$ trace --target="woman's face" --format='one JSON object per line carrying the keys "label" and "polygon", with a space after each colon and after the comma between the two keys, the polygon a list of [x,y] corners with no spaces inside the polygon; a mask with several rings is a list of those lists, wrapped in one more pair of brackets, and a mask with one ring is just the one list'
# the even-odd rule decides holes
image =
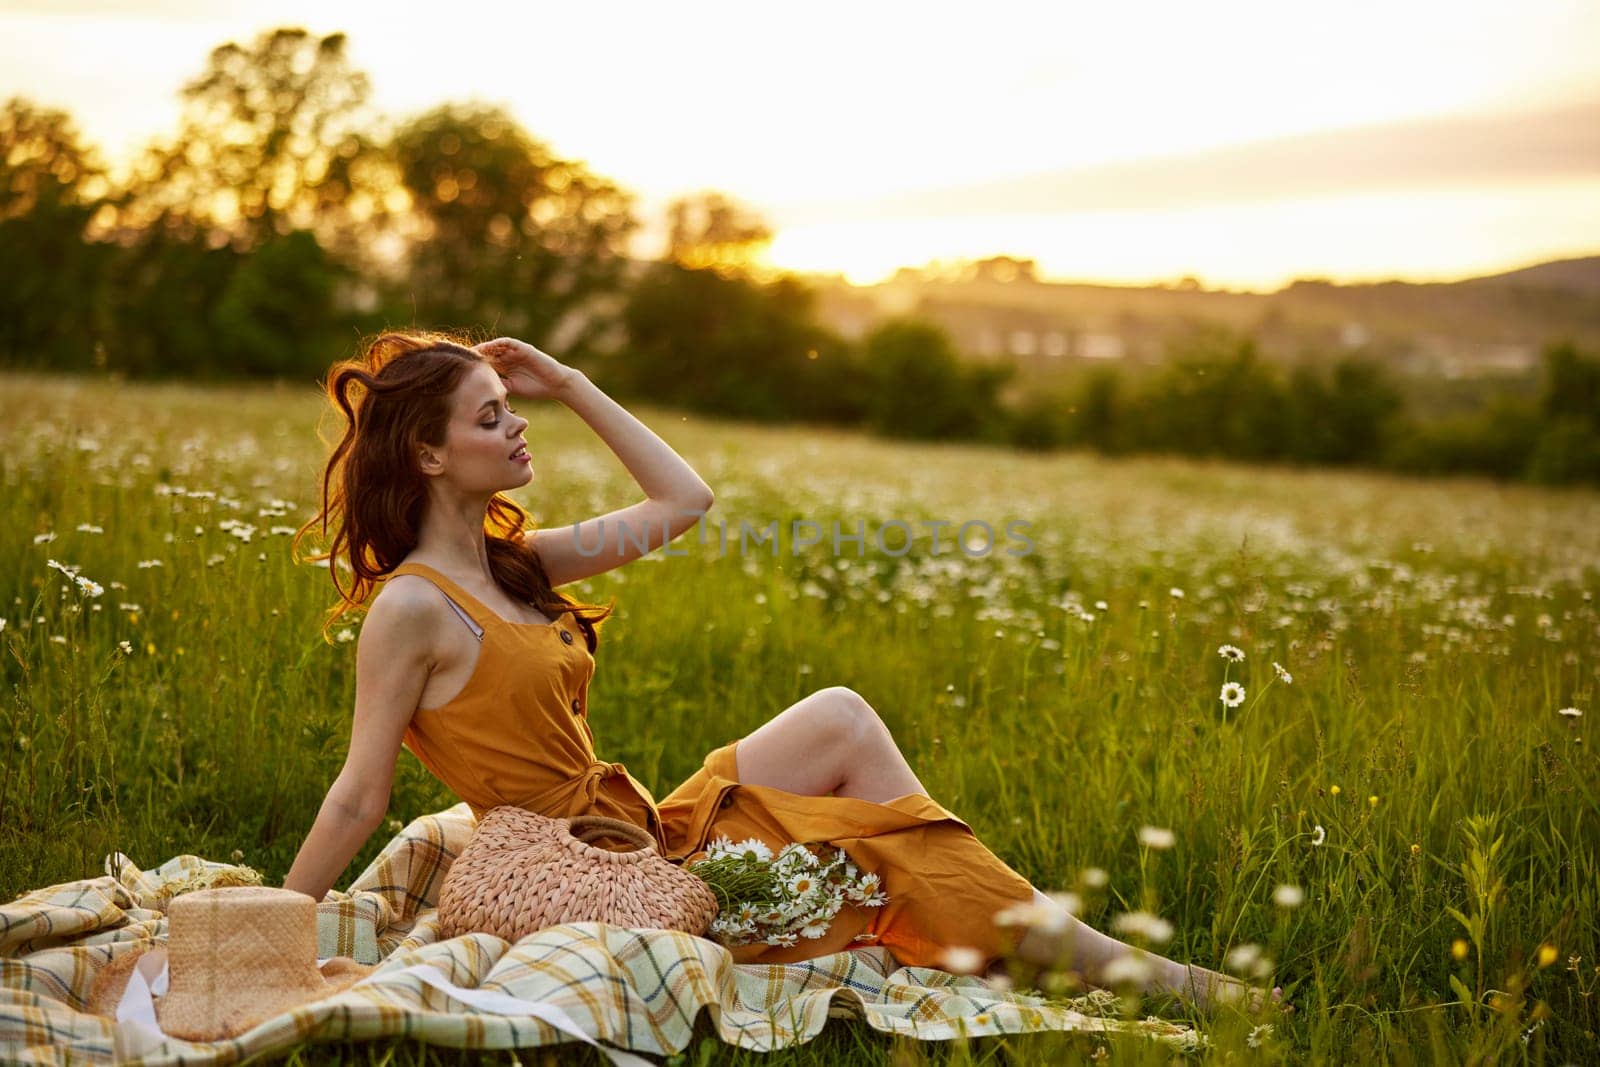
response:
{"label": "woman's face", "polygon": [[473,366],[465,375],[454,393],[452,417],[448,427],[443,456],[445,473],[464,491],[490,493],[525,485],[533,478],[532,464],[522,436],[529,422],[505,406],[509,398],[503,383],[490,364],[480,363]]}

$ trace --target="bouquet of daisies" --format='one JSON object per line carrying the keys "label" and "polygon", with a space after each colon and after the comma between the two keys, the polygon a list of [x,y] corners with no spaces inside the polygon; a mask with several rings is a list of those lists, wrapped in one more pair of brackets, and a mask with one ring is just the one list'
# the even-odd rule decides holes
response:
{"label": "bouquet of daisies", "polygon": [[820,938],[846,902],[878,908],[888,902],[877,873],[859,871],[842,849],[822,844],[816,853],[800,843],[787,844],[775,856],[769,846],[754,837],[737,843],[722,835],[708,843],[705,857],[685,866],[707,883],[717,896],[721,908],[709,931],[725,945],[756,943],[791,946],[801,937]]}

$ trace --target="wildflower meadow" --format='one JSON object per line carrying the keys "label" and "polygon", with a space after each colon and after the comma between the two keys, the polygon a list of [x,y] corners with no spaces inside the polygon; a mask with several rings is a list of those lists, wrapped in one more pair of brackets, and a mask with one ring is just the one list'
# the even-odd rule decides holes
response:
{"label": "wildflower meadow", "polygon": [[[1600,1021],[1600,774],[1588,728],[1600,711],[1600,493],[1493,484],[901,442],[821,429],[757,427],[634,408],[716,491],[701,532],[564,592],[618,608],[601,630],[591,714],[599,749],[662,796],[721,746],[819,687],[848,685],[878,709],[926,787],[1011,865],[1094,925],[1172,956],[1284,987],[1293,1015],[1190,1017],[1180,1005],[1124,1002],[1118,1010],[1196,1021],[1207,1039],[1195,1059],[1238,1053],[1252,1062],[1593,1062]],[[333,594],[327,569],[290,560],[289,535],[314,512],[330,420],[313,386],[209,388],[16,375],[0,379],[0,753],[0,894],[96,875],[116,850],[149,868],[180,852],[248,864],[279,885],[346,753],[354,688],[355,621],[325,641],[318,629]],[[764,1063],[1167,1061],[1179,1052],[1131,1037],[1057,1032],[941,1043],[900,1042],[839,1021],[808,1045],[759,1057]],[[512,495],[549,528],[638,500],[638,486],[581,419],[557,405],[526,405],[535,479]],[[295,1062],[466,1062],[458,1050],[381,1042],[297,1049]],[[401,753],[388,829],[456,802],[408,753]],[[674,1062],[731,1063],[757,1059],[707,1037]],[[602,1062],[591,1049],[528,1050],[536,1061]],[[972,521],[996,532],[985,553],[954,535]],[[388,839],[380,830],[338,883],[347,885]],[[1059,978],[1017,973],[1015,982],[1049,992]],[[805,547],[789,533],[808,521],[823,535]],[[776,545],[737,536],[778,523]],[[864,539],[832,545],[833,524]]]}

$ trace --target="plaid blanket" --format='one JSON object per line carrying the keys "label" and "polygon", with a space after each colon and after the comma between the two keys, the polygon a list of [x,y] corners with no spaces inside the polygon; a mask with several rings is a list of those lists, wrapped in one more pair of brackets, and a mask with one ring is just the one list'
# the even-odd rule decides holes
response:
{"label": "plaid blanket", "polygon": [[870,946],[786,965],[736,965],[716,942],[679,932],[576,923],[551,927],[512,944],[487,934],[439,937],[434,905],[444,875],[473,830],[471,810],[465,803],[417,819],[400,831],[346,891],[333,890],[318,907],[318,957],[342,955],[382,966],[360,985],[269,1019],[231,1040],[204,1044],[166,1037],[81,1010],[95,973],[113,958],[166,935],[165,903],[185,888],[252,879],[250,870],[183,854],[145,872],[120,853],[107,856],[105,876],[37,889],[0,908],[0,1060],[10,1063],[225,1063],[310,1040],[344,1041],[398,1034],[447,1047],[518,1048],[595,1039],[615,1062],[640,1062],[604,1046],[668,1056],[686,1048],[703,1008],[723,1041],[760,1052],[808,1041],[834,1016],[858,1019],[877,1030],[927,1040],[1047,1030],[1132,1031],[1185,1049],[1205,1044],[1196,1030],[1166,1020],[1118,1018],[1110,995],[1063,1000],[991,989],[979,979],[920,967],[897,968],[886,949]]}

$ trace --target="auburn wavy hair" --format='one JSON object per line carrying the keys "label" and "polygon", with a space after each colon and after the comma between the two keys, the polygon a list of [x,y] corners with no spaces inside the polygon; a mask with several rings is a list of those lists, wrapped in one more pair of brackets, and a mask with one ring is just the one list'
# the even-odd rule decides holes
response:
{"label": "auburn wavy hair", "polygon": [[[332,643],[331,630],[345,614],[364,608],[376,588],[415,547],[427,498],[426,479],[415,463],[418,444],[443,446],[452,410],[452,396],[469,368],[488,359],[473,349],[469,338],[438,331],[388,331],[373,338],[358,357],[334,363],[321,385],[345,424],[322,474],[321,510],[297,530],[290,547],[295,562],[325,561],[338,597],[323,622],[322,637]],[[526,542],[524,531],[532,527],[531,516],[511,499],[498,492],[491,498],[483,521],[490,567],[496,583],[515,599],[532,604],[551,618],[571,610],[592,655],[598,644],[598,625],[612,613],[615,598],[606,606],[578,602],[554,591],[538,553]],[[301,554],[301,542],[319,523],[327,551]],[[354,576],[350,590],[341,585],[341,569]]]}

